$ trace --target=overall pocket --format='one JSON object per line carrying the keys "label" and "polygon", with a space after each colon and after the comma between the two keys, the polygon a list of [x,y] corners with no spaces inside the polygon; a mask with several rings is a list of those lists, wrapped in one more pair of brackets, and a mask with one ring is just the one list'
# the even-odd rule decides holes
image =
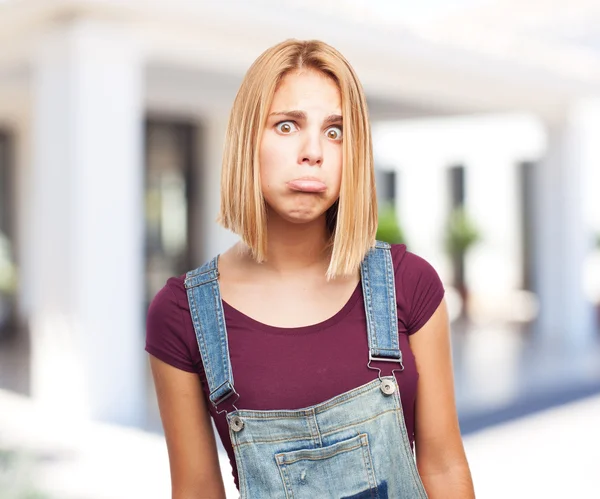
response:
{"label": "overall pocket", "polygon": [[354,437],[326,447],[311,449],[304,449],[274,454],[284,486],[286,495],[289,499],[342,498],[380,498],[377,489],[377,484],[373,469],[367,433],[363,433]]}

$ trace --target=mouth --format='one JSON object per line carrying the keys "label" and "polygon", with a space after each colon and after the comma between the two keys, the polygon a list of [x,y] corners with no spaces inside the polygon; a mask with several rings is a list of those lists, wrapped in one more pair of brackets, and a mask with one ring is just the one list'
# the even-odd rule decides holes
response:
{"label": "mouth", "polygon": [[292,190],[298,192],[317,193],[324,192],[327,188],[326,184],[322,181],[316,178],[312,177],[305,177],[289,181],[286,185]]}

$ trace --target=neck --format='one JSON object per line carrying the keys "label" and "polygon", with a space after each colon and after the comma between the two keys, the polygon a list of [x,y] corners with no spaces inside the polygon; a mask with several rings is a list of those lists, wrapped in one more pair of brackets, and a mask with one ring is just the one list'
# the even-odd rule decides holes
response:
{"label": "neck", "polygon": [[298,271],[305,271],[309,268],[315,268],[320,267],[324,274],[329,264],[330,258],[330,252],[328,247],[329,235],[326,225],[325,215],[312,222],[297,224],[290,223],[273,214],[269,214],[267,226],[267,260],[263,264],[265,269],[279,273],[288,273]]}

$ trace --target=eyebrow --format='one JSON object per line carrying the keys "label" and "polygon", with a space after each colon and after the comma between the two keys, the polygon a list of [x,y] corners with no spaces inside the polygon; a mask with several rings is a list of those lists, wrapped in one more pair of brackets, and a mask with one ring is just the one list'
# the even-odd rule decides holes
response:
{"label": "eyebrow", "polygon": [[[268,117],[279,116],[284,116],[289,117],[295,119],[299,121],[306,121],[307,117],[305,112],[301,111],[293,110],[287,110],[271,113]],[[324,125],[339,124],[343,123],[343,117],[340,115],[334,114],[336,115],[331,115],[324,119]]]}

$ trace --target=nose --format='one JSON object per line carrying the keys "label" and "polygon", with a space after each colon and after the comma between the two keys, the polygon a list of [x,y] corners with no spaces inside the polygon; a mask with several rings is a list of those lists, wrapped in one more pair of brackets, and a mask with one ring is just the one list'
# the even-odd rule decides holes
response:
{"label": "nose", "polygon": [[307,133],[301,147],[299,158],[299,164],[311,166],[321,166],[323,159],[323,151],[321,141],[321,137],[317,134]]}

